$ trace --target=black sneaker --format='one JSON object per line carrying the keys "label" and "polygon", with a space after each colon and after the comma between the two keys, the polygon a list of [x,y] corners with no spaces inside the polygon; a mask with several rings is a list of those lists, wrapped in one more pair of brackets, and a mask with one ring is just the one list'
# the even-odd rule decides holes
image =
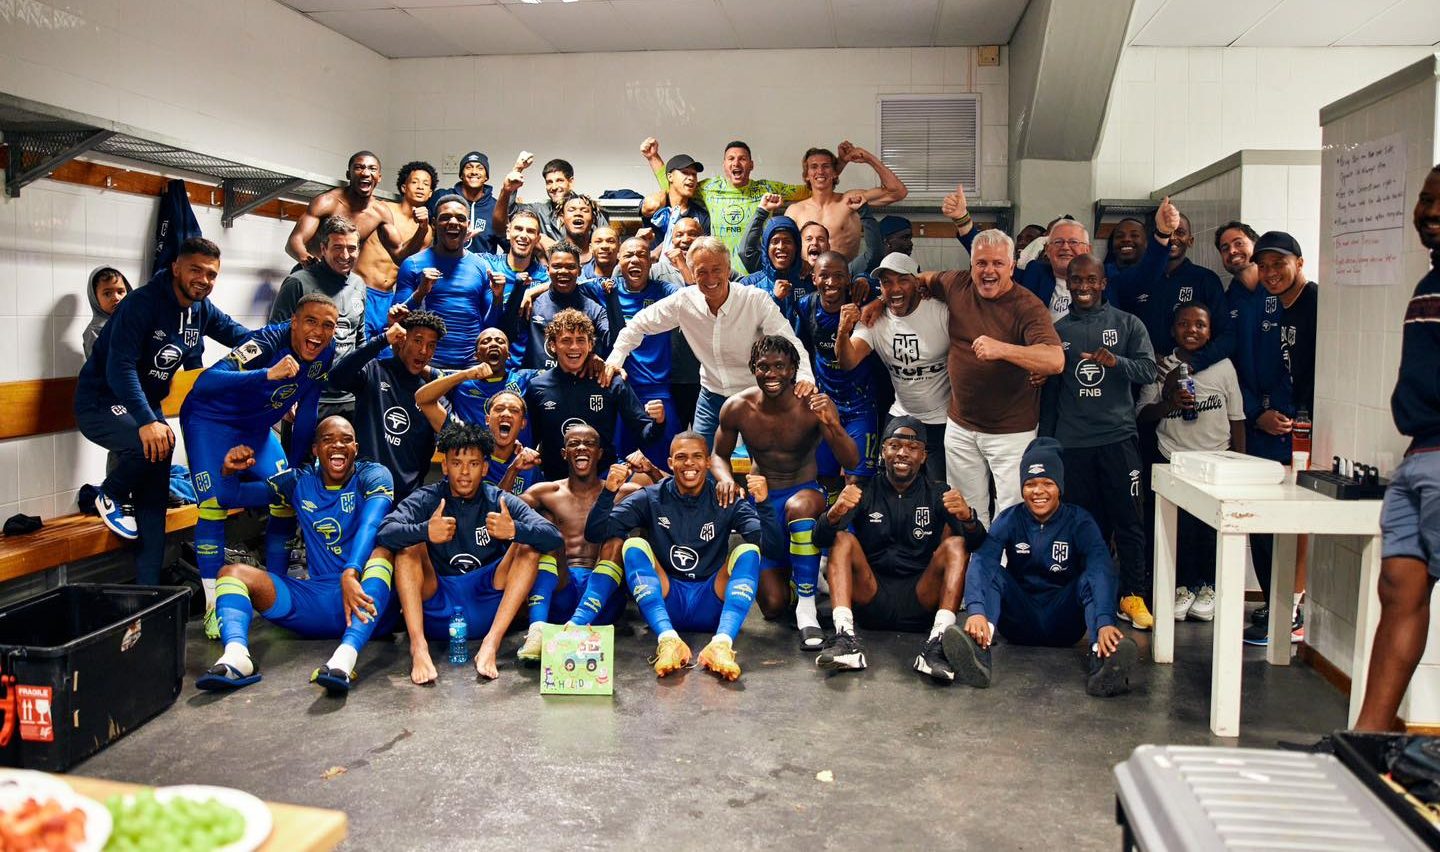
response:
{"label": "black sneaker", "polygon": [[1269,609],[1268,604],[1262,604],[1262,606],[1252,611],[1249,619],[1251,624],[1264,625],[1268,623],[1269,615]]}
{"label": "black sneaker", "polygon": [[957,625],[951,625],[942,634],[941,643],[945,656],[957,678],[962,682],[977,688],[988,688],[991,682],[992,662],[990,649],[983,649]]}
{"label": "black sneaker", "polygon": [[855,671],[867,668],[866,658],[857,635],[852,632],[836,632],[824,644],[815,662],[818,668],[840,671]]}
{"label": "black sneaker", "polygon": [[912,666],[916,671],[927,675],[937,681],[948,684],[955,680],[956,673],[947,659],[940,637],[932,637],[926,641],[921,651],[915,658]]}
{"label": "black sneaker", "polygon": [[1264,622],[1258,622],[1247,625],[1243,632],[1242,637],[1244,644],[1263,647],[1269,645],[1268,623]]}
{"label": "black sneaker", "polygon": [[1130,670],[1138,657],[1138,647],[1132,639],[1126,637],[1121,640],[1115,652],[1107,657],[1101,658],[1093,650],[1087,652],[1087,677],[1086,690],[1089,695],[1099,697],[1111,697],[1129,692],[1130,688],[1129,676]]}

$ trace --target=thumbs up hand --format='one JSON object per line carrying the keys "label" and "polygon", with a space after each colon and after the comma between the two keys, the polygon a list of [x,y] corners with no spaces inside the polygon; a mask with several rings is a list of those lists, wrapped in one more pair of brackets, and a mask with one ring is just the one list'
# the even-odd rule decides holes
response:
{"label": "thumbs up hand", "polygon": [[445,501],[442,497],[435,512],[428,521],[428,540],[435,544],[442,544],[450,541],[454,538],[457,526],[455,518],[444,515]]}
{"label": "thumbs up hand", "polygon": [[492,539],[513,540],[516,532],[516,528],[506,502],[502,497],[499,504],[499,512],[489,512],[486,517],[486,527]]}

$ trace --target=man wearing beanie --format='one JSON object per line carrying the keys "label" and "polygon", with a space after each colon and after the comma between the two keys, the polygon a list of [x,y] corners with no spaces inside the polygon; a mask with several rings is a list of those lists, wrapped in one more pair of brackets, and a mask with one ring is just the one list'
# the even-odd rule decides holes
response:
{"label": "man wearing beanie", "polygon": [[925,475],[926,427],[919,419],[904,414],[889,421],[881,443],[882,475],[867,480],[863,486],[847,485],[828,512],[820,516],[814,542],[820,547],[831,547],[828,569],[835,631],[815,661],[818,667],[835,670],[860,670],[867,665],[854,623],[873,629],[930,633],[912,668],[946,684],[954,680],[955,672],[946,660],[940,643],[943,632],[956,623],[968,558],[985,540],[985,529],[959,492]]}
{"label": "man wearing beanie", "polygon": [[488,156],[478,151],[470,151],[461,158],[459,166],[459,180],[450,192],[434,192],[430,202],[430,217],[435,218],[435,207],[440,198],[455,195],[461,196],[470,208],[470,229],[468,233],[467,250],[478,253],[494,253],[501,236],[495,232],[491,224],[496,202],[492,187],[488,184],[489,170]]}
{"label": "man wearing beanie", "polygon": [[1060,501],[1064,486],[1063,446],[1053,438],[1037,438],[1025,450],[1020,465],[1022,502],[1000,513],[967,570],[964,599],[967,617],[964,627],[950,626],[941,638],[946,657],[961,681],[982,689],[991,683],[991,648],[997,628],[1011,644],[1069,648],[1083,636],[1088,639],[1086,692],[1106,698],[1129,690],[1129,671],[1139,653],[1135,643],[1116,629],[1113,611],[1117,584],[1116,569],[1093,518],[1083,509]]}

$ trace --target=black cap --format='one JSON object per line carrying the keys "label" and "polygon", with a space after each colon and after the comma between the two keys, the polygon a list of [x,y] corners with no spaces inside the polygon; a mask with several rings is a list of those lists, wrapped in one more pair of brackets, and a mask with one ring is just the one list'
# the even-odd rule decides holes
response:
{"label": "black cap", "polygon": [[[885,429],[882,440],[887,440],[896,436],[896,432],[902,429],[910,429],[914,434],[914,439],[924,441],[927,434],[926,426],[919,419],[909,415],[902,415],[891,419]],[[899,436],[908,439],[910,436]]]}
{"label": "black cap", "polygon": [[40,517],[21,514],[16,514],[5,521],[3,528],[4,535],[8,537],[32,533],[42,528],[42,521]]}
{"label": "black cap", "polygon": [[1278,231],[1269,231],[1262,235],[1255,244],[1252,253],[1252,259],[1266,251],[1275,251],[1298,258],[1303,257],[1300,245],[1296,239],[1286,232]]}
{"label": "black cap", "polygon": [[686,154],[678,154],[673,156],[666,162],[665,169],[667,174],[673,171],[693,167],[699,172],[703,172],[704,168],[702,164]]}
{"label": "black cap", "polygon": [[477,151],[471,151],[464,155],[460,161],[459,168],[462,172],[466,165],[473,163],[480,163],[488,173],[490,169],[488,158],[484,153]]}

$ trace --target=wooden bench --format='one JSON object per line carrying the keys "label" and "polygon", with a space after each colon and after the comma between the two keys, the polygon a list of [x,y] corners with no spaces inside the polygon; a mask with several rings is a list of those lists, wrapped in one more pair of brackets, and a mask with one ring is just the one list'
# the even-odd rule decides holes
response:
{"label": "wooden bench", "polygon": [[[0,583],[122,549],[127,542],[109,531],[98,517],[76,512],[46,520],[42,529],[27,535],[12,537],[0,535]],[[0,383],[0,440],[20,438],[76,429],[73,411],[77,380],[73,377]],[[201,370],[181,371],[175,375],[170,395],[162,402],[162,410],[172,421]],[[166,524],[167,534],[193,528],[198,520],[198,508],[192,505],[168,509]],[[104,472],[96,470],[97,478]]]}

